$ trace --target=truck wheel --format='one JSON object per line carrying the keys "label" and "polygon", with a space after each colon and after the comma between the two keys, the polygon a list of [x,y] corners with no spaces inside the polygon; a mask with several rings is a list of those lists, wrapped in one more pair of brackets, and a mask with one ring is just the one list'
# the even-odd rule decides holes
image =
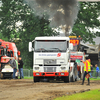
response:
{"label": "truck wheel", "polygon": [[70,78],[71,83],[72,82],[74,82],[78,79],[77,78],[78,73],[76,68],[73,69],[73,74]]}
{"label": "truck wheel", "polygon": [[13,73],[11,76],[11,79],[13,79]]}
{"label": "truck wheel", "polygon": [[78,73],[78,71],[76,67],[75,69],[75,81],[77,81]]}
{"label": "truck wheel", "polygon": [[4,76],[1,72],[1,79],[5,78],[4,77]]}
{"label": "truck wheel", "polygon": [[81,73],[81,81],[83,78],[83,73]]}
{"label": "truck wheel", "polygon": [[67,77],[64,77],[64,81],[65,83],[69,82],[69,76],[65,76]]}
{"label": "truck wheel", "polygon": [[75,76],[72,75],[72,77],[70,77],[70,82],[75,82]]}
{"label": "truck wheel", "polygon": [[35,82],[39,82],[39,77],[33,77],[33,81]]}

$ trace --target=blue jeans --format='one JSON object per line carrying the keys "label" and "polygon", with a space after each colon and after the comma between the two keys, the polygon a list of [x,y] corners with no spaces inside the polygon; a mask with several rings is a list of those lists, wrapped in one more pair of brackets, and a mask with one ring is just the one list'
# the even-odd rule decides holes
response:
{"label": "blue jeans", "polygon": [[93,72],[90,72],[90,77],[93,77],[92,74],[93,76]]}
{"label": "blue jeans", "polygon": [[98,77],[98,70],[96,73],[96,77]]}
{"label": "blue jeans", "polygon": [[24,78],[23,72],[23,68],[19,68],[20,78]]}
{"label": "blue jeans", "polygon": [[[85,77],[88,73],[85,71],[83,76],[83,80],[82,83],[84,84]],[[89,77],[88,80],[88,85],[90,81],[89,82]]]}
{"label": "blue jeans", "polygon": [[17,71],[17,69],[15,67],[13,70],[13,78],[15,78],[15,74]]}

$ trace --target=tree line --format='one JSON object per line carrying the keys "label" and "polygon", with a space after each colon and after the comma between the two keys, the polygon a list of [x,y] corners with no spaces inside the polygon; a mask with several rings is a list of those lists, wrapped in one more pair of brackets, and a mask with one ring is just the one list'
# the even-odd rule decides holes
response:
{"label": "tree line", "polygon": [[[54,36],[59,35],[59,32],[57,32],[53,29],[50,26],[50,22],[48,19],[48,15],[44,14],[42,17],[36,16],[35,12],[26,4],[23,3],[23,0],[2,0],[2,5],[0,8],[0,38],[6,41],[11,41],[15,42],[18,49],[21,53],[22,59],[23,59],[25,68],[32,68],[33,62],[33,54],[28,52],[28,43],[33,40],[34,40],[35,37],[40,36]],[[81,36],[84,42],[87,42],[94,43],[93,38],[97,36],[100,36],[100,33],[98,32],[94,32],[89,29],[99,28],[100,22],[100,18],[99,20],[100,14],[100,2],[81,2],[79,3],[80,7],[79,12],[77,18],[73,27],[71,35]],[[15,41],[12,39],[16,38],[20,39],[16,41]]]}

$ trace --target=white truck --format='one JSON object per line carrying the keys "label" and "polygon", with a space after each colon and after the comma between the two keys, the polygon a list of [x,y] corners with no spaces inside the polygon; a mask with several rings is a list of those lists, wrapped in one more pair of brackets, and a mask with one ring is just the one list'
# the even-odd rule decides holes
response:
{"label": "white truck", "polygon": [[[77,72],[77,67],[76,69],[73,62],[70,63],[70,50],[74,49],[73,48],[73,44],[71,43],[69,43],[69,37],[37,37],[31,42],[29,42],[29,52],[35,51],[33,53],[34,58],[33,56],[33,76],[34,76],[33,78],[34,82],[38,82],[42,79],[55,80],[53,79],[59,80],[63,80],[65,82],[69,82],[71,78],[71,81],[75,81],[77,77],[78,73]],[[32,46],[33,44],[34,46],[34,47]]]}

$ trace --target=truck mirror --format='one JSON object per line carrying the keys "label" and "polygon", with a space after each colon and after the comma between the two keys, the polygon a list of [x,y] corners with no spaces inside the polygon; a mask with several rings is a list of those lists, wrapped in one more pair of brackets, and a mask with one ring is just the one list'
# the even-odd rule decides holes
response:
{"label": "truck mirror", "polygon": [[29,42],[29,52],[32,52],[33,50],[32,46],[32,42]]}
{"label": "truck mirror", "polygon": [[73,50],[73,44],[71,43],[69,43],[69,50]]}
{"label": "truck mirror", "polygon": [[18,51],[18,56],[20,56],[20,51]]}

